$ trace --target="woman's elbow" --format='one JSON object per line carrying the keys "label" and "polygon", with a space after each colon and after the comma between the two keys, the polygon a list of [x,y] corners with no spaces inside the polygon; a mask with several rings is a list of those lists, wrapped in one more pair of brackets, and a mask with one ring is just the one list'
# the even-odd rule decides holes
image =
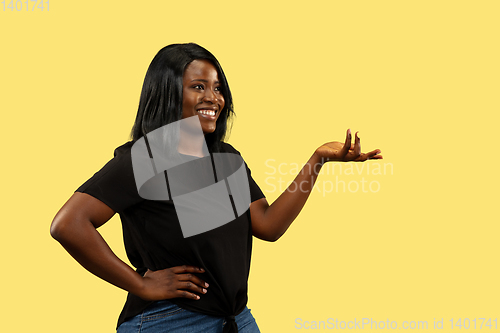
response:
{"label": "woman's elbow", "polygon": [[264,238],[266,239],[260,238],[268,242],[275,242],[281,237],[277,236],[279,237],[270,237]]}
{"label": "woman's elbow", "polygon": [[64,211],[60,211],[54,218],[51,224],[50,229],[50,233],[52,237],[60,243],[65,241],[72,237],[72,235],[76,232],[78,219],[74,215]]}
{"label": "woman's elbow", "polygon": [[254,236],[259,239],[270,242],[274,242],[278,240],[282,235],[282,234],[273,233],[269,232],[259,232],[254,230],[253,233]]}
{"label": "woman's elbow", "polygon": [[267,237],[269,238],[265,239],[269,242],[275,242],[279,239],[280,239],[283,234],[284,233],[279,233],[281,234],[274,234]]}
{"label": "woman's elbow", "polygon": [[68,228],[67,223],[63,220],[65,219],[58,218],[58,216],[56,216],[53,220],[50,227],[50,235],[56,240],[60,242],[63,240]]}

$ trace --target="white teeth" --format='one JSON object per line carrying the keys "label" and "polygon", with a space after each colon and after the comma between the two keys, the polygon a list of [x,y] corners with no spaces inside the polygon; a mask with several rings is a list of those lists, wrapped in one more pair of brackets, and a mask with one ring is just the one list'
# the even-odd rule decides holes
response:
{"label": "white teeth", "polygon": [[197,112],[207,115],[211,116],[215,116],[216,112],[212,110],[197,110]]}

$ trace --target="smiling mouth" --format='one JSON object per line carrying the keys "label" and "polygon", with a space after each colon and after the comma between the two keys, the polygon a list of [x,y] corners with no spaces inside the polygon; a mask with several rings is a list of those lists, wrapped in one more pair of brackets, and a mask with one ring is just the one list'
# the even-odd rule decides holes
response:
{"label": "smiling mouth", "polygon": [[197,113],[201,115],[202,117],[210,119],[215,119],[216,113],[218,113],[214,110],[208,109],[200,109],[196,111],[198,112]]}

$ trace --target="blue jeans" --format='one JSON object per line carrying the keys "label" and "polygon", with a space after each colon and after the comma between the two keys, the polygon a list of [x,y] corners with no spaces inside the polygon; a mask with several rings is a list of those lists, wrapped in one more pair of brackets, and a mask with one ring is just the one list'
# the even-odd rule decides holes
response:
{"label": "blue jeans", "polygon": [[[225,318],[211,316],[183,309],[168,300],[162,300],[154,303],[138,315],[121,324],[118,328],[117,333],[161,333],[165,332],[172,333],[223,333],[223,327],[226,323]],[[243,311],[235,317],[239,333],[261,333],[254,318],[249,310],[246,306]]]}

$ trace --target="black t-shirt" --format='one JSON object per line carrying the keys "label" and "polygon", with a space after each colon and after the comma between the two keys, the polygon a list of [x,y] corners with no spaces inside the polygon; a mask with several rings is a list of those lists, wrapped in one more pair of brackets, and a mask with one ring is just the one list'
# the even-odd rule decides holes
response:
{"label": "black t-shirt", "polygon": [[[232,221],[214,229],[190,237],[184,238],[176,211],[172,200],[146,200],[139,196],[134,177],[131,153],[132,140],[114,150],[114,158],[75,191],[88,194],[100,200],[120,215],[125,247],[128,258],[139,274],[143,275],[148,270],[158,270],[186,264],[204,268],[205,272],[197,275],[203,280],[209,283],[208,293],[200,295],[200,300],[181,298],[169,299],[174,303],[185,309],[215,316],[233,316],[238,314],[245,308],[247,301],[247,281],[249,273],[252,245],[251,219],[249,210]],[[129,293],[117,325],[142,312],[151,302]],[[250,170],[246,166],[250,191],[250,202],[260,199],[265,196],[251,176]],[[222,143],[222,152],[240,154],[230,144]],[[207,168],[212,166],[210,157],[199,158],[199,163],[206,163]]]}

